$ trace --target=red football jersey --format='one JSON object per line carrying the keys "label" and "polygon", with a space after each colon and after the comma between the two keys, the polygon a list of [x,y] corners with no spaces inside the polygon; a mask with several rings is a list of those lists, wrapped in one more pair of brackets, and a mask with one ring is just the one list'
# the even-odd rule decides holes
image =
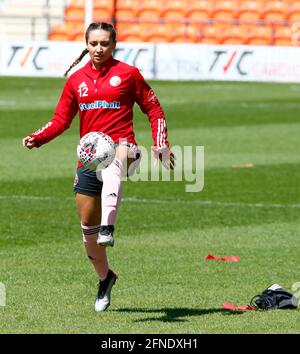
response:
{"label": "red football jersey", "polygon": [[93,69],[91,61],[70,76],[66,83],[52,119],[43,127],[31,135],[36,139],[36,147],[40,146],[50,141],[67,129],[78,112],[80,121],[80,137],[84,136],[87,132],[98,131],[106,133],[117,143],[120,139],[136,144],[133,128],[133,106],[136,101],[142,111],[148,116],[151,126],[154,146],[158,148],[162,148],[169,145],[167,138],[167,128],[164,113],[156,96],[151,88],[145,81],[137,68],[120,61],[111,58],[103,64],[100,70]]}

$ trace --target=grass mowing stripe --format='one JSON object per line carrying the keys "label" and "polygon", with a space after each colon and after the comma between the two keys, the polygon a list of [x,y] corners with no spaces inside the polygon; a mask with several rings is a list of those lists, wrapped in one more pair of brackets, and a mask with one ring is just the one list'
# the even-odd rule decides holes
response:
{"label": "grass mowing stripe", "polygon": [[[195,205],[211,206],[232,207],[239,207],[262,208],[300,208],[300,204],[275,204],[253,203],[231,202],[224,202],[209,200],[191,200],[169,199],[158,199],[144,198],[129,197],[122,198],[122,202],[135,203],[165,204],[176,203]],[[41,196],[19,195],[0,195],[0,200],[8,200],[13,199],[23,201],[23,200],[32,201],[49,201],[51,202],[56,201],[60,202],[64,201],[64,200],[68,202],[75,199],[72,197],[63,197]]]}
{"label": "grass mowing stripe", "polygon": [[[204,147],[205,170],[220,167],[230,167],[234,164],[250,162],[256,165],[273,165],[283,163],[300,163],[299,138],[300,124],[287,124],[244,127],[243,126],[231,128],[223,127],[211,129],[207,128],[199,131],[199,135],[195,133],[195,129],[174,129],[172,133],[172,145],[187,146],[200,145]],[[27,151],[21,146],[21,139],[1,139],[1,146],[2,156],[0,164],[1,180],[11,180],[12,176],[16,179],[40,178],[59,177],[67,174],[74,177],[76,165],[76,146],[78,142],[78,136],[73,134],[59,137],[54,141],[37,150]],[[149,132],[138,132],[137,139],[143,146],[147,147],[150,155],[151,137]]]}

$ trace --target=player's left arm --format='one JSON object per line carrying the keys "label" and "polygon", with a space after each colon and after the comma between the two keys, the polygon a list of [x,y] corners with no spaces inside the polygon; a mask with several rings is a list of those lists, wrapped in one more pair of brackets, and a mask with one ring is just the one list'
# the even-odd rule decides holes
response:
{"label": "player's left arm", "polygon": [[135,97],[136,101],[139,105],[143,113],[147,114],[151,127],[154,146],[152,148],[154,155],[155,159],[160,159],[164,167],[168,169],[174,169],[175,163],[175,157],[173,153],[169,148],[168,133],[167,125],[165,115],[160,103],[153,90],[144,79],[137,68],[133,73],[134,83]]}

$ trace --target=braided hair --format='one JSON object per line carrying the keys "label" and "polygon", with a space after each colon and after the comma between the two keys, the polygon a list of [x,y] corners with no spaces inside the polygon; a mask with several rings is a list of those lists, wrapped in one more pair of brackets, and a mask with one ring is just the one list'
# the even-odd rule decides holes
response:
{"label": "braided hair", "polygon": [[[90,32],[94,30],[101,29],[110,32],[111,41],[116,42],[116,32],[113,26],[110,24],[103,22],[94,22],[89,25],[85,33],[85,40],[87,45]],[[84,56],[88,53],[88,49],[84,49],[80,55],[70,66],[68,70],[64,73],[64,77],[66,77],[70,70],[75,66],[80,63]]]}
{"label": "braided hair", "polygon": [[67,77],[68,72],[75,66],[80,63],[80,62],[84,56],[88,53],[88,50],[86,49],[84,49],[80,55],[70,66],[68,70],[64,73],[64,77]]}

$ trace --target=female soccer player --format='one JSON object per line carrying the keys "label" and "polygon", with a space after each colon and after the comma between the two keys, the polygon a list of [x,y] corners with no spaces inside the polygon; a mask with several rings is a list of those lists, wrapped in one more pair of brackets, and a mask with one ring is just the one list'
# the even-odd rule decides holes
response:
{"label": "female soccer player", "polygon": [[[86,47],[81,54],[68,69],[64,76],[89,53],[91,60],[82,68],[73,73],[67,80],[53,117],[45,126],[23,139],[23,146],[28,148],[39,147],[53,139],[67,129],[78,112],[80,121],[80,137],[91,131],[100,131],[109,135],[116,144],[116,154],[115,159],[111,165],[102,171],[101,182],[97,177],[96,172],[86,169],[79,162],[74,183],[74,191],[76,195],[76,205],[81,224],[85,249],[99,277],[98,291],[95,304],[95,311],[105,311],[110,304],[110,295],[111,289],[118,277],[109,267],[105,246],[113,246],[114,242],[113,232],[117,213],[121,198],[121,177],[139,161],[140,157],[133,130],[133,106],[136,101],[141,109],[149,117],[154,145],[153,149],[155,157],[160,159],[166,168],[174,168],[174,156],[169,149],[169,143],[167,139],[167,128],[164,113],[151,87],[147,84],[137,68],[120,61],[114,59],[112,55],[116,45],[116,32],[112,25],[98,22],[90,24],[85,33]],[[92,105],[88,103],[97,103]]]}

